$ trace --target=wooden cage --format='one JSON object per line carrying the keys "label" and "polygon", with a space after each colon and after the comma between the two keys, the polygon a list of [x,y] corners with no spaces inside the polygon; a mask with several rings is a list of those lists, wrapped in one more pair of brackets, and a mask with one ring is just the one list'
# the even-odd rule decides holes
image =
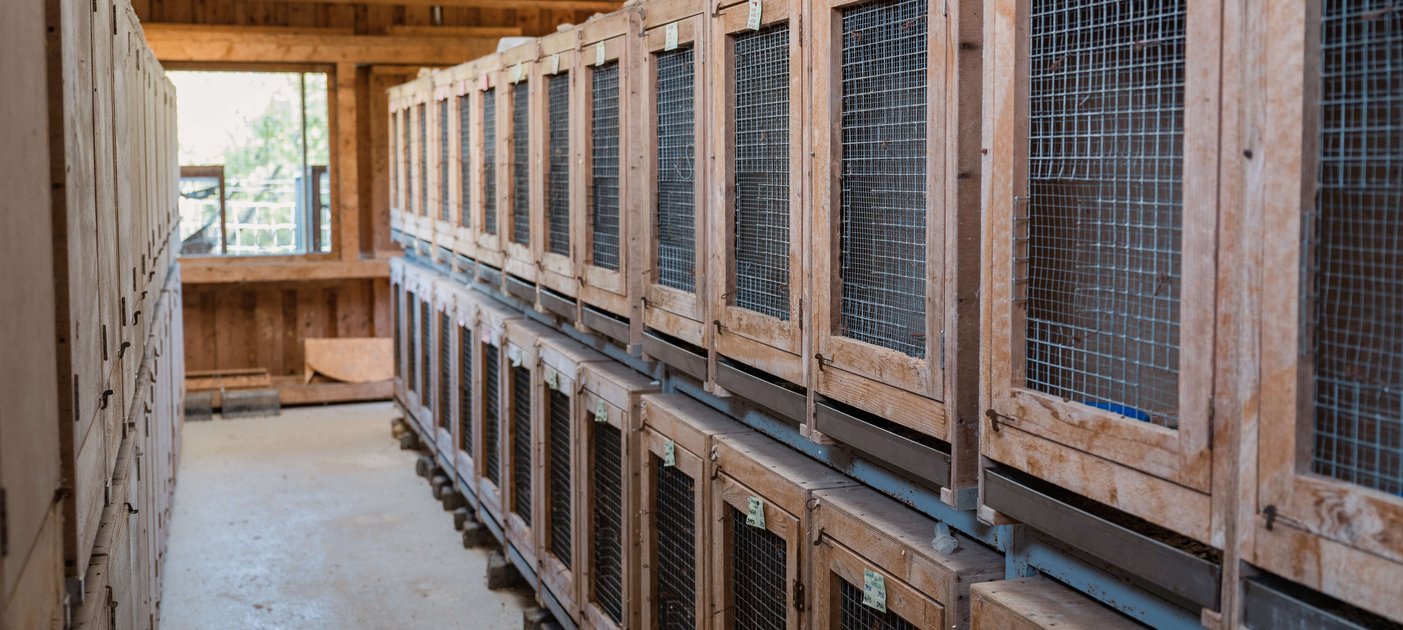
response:
{"label": "wooden cage", "polygon": [[1246,170],[1253,215],[1244,224],[1256,227],[1244,249],[1262,256],[1248,295],[1260,296],[1260,321],[1255,320],[1260,380],[1257,438],[1257,480],[1250,560],[1258,566],[1376,614],[1403,620],[1397,577],[1403,574],[1403,541],[1396,536],[1403,518],[1403,335],[1400,324],[1403,221],[1398,212],[1403,102],[1396,62],[1403,50],[1403,31],[1394,6],[1384,2],[1296,2],[1263,3],[1261,20],[1249,23],[1252,61],[1243,62],[1257,73],[1243,99],[1254,116],[1264,164]]}
{"label": "wooden cage", "polygon": [[635,117],[636,99],[631,98],[629,69],[634,52],[638,21],[636,11],[626,9],[608,15],[596,16],[580,26],[580,72],[577,80],[578,108],[583,116],[582,135],[583,169],[575,185],[578,202],[583,209],[583,230],[578,259],[582,325],[626,345],[635,342],[638,319],[638,282],[632,267],[637,264],[632,255],[640,245],[636,199],[632,199],[630,181],[638,172],[639,160],[628,121]]}
{"label": "wooden cage", "polygon": [[454,67],[447,71],[450,125],[449,123],[448,171],[449,231],[440,237],[440,243],[458,256],[470,260],[477,260],[477,230],[480,224],[475,221],[474,209],[480,194],[477,188],[480,166],[477,162],[481,150],[477,143],[481,128],[478,104],[481,60],[475,60]]}
{"label": "wooden cage", "polygon": [[404,354],[404,396],[400,399],[406,411],[406,420],[412,424],[420,437],[431,442],[435,434],[423,413],[424,381],[431,376],[425,374],[423,367],[425,352],[423,348],[424,338],[429,335],[423,331],[423,323],[428,317],[424,305],[432,303],[433,283],[429,272],[421,268],[406,264],[403,268],[404,296],[403,300],[405,349]]}
{"label": "wooden cage", "polygon": [[433,80],[431,72],[423,70],[417,78],[404,86],[403,99],[401,145],[405,152],[403,162],[405,175],[403,179],[404,195],[405,234],[419,240],[433,242],[434,220],[430,215],[430,135],[431,102],[433,98]]}
{"label": "wooden cage", "polygon": [[680,627],[709,627],[711,619],[709,590],[712,583],[709,578],[711,485],[705,473],[714,435],[750,433],[751,429],[680,393],[643,396],[640,407],[639,484],[640,547],[634,569],[638,576],[643,630],[655,630]]}
{"label": "wooden cage", "polygon": [[481,505],[477,494],[480,482],[480,470],[477,465],[481,460],[475,447],[479,442],[478,429],[481,425],[483,394],[478,378],[481,373],[483,360],[482,353],[483,344],[477,332],[480,328],[479,315],[483,298],[466,287],[456,287],[449,318],[456,328],[452,380],[454,391],[454,417],[452,421],[452,448],[447,451],[448,466],[469,502],[475,509]]}
{"label": "wooden cage", "polygon": [[628,118],[635,152],[641,153],[641,172],[629,180],[639,211],[637,227],[645,236],[638,242],[642,258],[636,261],[641,276],[643,325],[697,346],[704,346],[707,338],[705,291],[706,283],[705,179],[706,155],[706,108],[707,0],[653,0],[638,7],[642,46],[626,71],[637,110]]}
{"label": "wooden cage", "polygon": [[512,372],[505,339],[507,321],[521,318],[520,314],[485,299],[478,300],[475,329],[479,356],[478,369],[474,371],[478,386],[475,393],[480,397],[478,420],[474,437],[477,487],[477,494],[481,506],[497,525],[504,527],[505,484],[507,477],[506,450],[508,443],[505,434],[511,421],[509,404]]}
{"label": "wooden cage", "polygon": [[710,301],[715,335],[713,344],[717,355],[760,370],[792,384],[805,384],[803,352],[804,292],[808,256],[804,252],[806,214],[803,200],[806,133],[805,103],[808,90],[799,21],[803,4],[797,0],[763,0],[753,10],[748,3],[724,0],[710,26],[711,83],[709,94],[712,142],[715,157],[710,175],[711,215],[708,220],[713,273]]}
{"label": "wooden cage", "polygon": [[505,351],[507,362],[506,390],[504,394],[503,457],[504,466],[503,495],[506,539],[525,561],[528,566],[538,566],[539,550],[538,546],[540,515],[537,498],[544,492],[544,475],[540,474],[543,459],[538,450],[541,413],[547,403],[539,347],[546,339],[558,339],[563,336],[531,320],[515,319],[506,322]]}
{"label": "wooden cage", "polygon": [[982,453],[989,458],[1199,541],[1215,544],[1210,496],[1213,475],[1210,414],[1213,388],[1221,26],[1217,4],[1201,0],[1143,3],[1091,2],[1072,7],[1022,0],[1012,9],[990,15],[988,137],[984,223],[984,355]]}
{"label": "wooden cage", "polygon": [[580,73],[579,54],[580,29],[571,27],[539,39],[540,55],[533,65],[533,79],[538,87],[536,114],[540,131],[540,181],[541,212],[538,221],[539,238],[535,240],[536,257],[540,264],[537,274],[540,307],[572,322],[578,319],[579,272],[577,255],[580,250],[577,235],[583,232],[581,204],[573,186],[581,176],[583,118],[579,107],[580,95],[577,79]]}
{"label": "wooden cage", "polygon": [[[811,117],[820,122],[813,135],[812,314],[813,346],[812,387],[821,398],[816,416],[815,431],[881,457],[873,447],[887,442],[873,437],[890,434],[946,454],[938,465],[902,468],[942,488],[968,490],[961,496],[945,494],[946,501],[973,508],[978,462],[976,451],[979,249],[982,2],[916,0],[835,0],[808,4],[812,22],[810,69],[814,83]],[[843,415],[858,421],[834,424]]]}
{"label": "wooden cage", "polygon": [[457,306],[457,296],[461,289],[452,281],[443,277],[434,277],[430,342],[432,346],[431,357],[424,363],[431,376],[426,384],[426,392],[431,391],[432,410],[427,417],[427,422],[432,428],[432,432],[421,437],[432,443],[438,460],[451,469],[454,453],[454,424],[455,414],[454,377],[456,334],[455,310]]}
{"label": "wooden cage", "polygon": [[428,109],[429,117],[428,181],[429,185],[428,204],[428,216],[433,225],[432,249],[429,257],[440,268],[451,269],[457,240],[451,182],[453,177],[453,164],[452,151],[454,147],[455,102],[453,69],[433,70],[427,77],[430,82],[432,94]]}
{"label": "wooden cage", "polygon": [[388,106],[388,162],[390,221],[392,236],[397,240],[401,238],[407,228],[403,185],[404,177],[404,157],[403,118],[406,114],[404,103],[408,84],[393,85],[387,92]]}
{"label": "wooden cage", "polygon": [[[482,264],[500,271],[504,261],[500,226],[501,221],[502,175],[499,167],[504,157],[501,152],[501,92],[500,78],[501,56],[495,53],[477,60],[477,78],[470,88],[470,103],[474,110],[473,127],[470,132],[474,162],[471,196],[473,233],[476,240],[476,259],[480,273]],[[489,282],[496,287],[500,282]]]}
{"label": "wooden cage", "polygon": [[932,545],[937,533],[936,522],[867,487],[856,486],[815,492],[805,528],[812,542],[809,583],[813,598],[812,627],[816,630],[847,628],[968,628],[970,624],[969,589],[972,584],[1005,577],[1004,557],[952,531],[959,546],[947,555],[939,554]]}
{"label": "wooden cage", "polygon": [[576,464],[587,456],[583,449],[583,427],[593,410],[585,408],[578,393],[582,384],[581,371],[586,364],[609,361],[606,357],[560,335],[541,338],[538,352],[543,388],[535,428],[536,451],[539,456],[538,469],[542,475],[536,495],[537,549],[540,583],[576,624],[580,622],[580,591],[583,582],[576,579],[581,555],[588,549],[583,537],[583,527],[577,525],[587,512],[581,512],[579,504],[584,477],[580,476],[584,468]]}
{"label": "wooden cage", "polygon": [[806,583],[809,540],[804,537],[802,526],[815,490],[856,486],[855,482],[760,433],[743,433],[713,436],[710,475],[712,502],[710,518],[712,622],[717,627],[755,627],[799,629],[807,627],[809,588]]}
{"label": "wooden cage", "polygon": [[581,491],[576,505],[581,506],[580,514],[589,516],[576,524],[580,553],[577,559],[582,625],[586,627],[612,629],[637,627],[638,595],[634,556],[637,552],[637,506],[636,426],[639,396],[658,390],[656,386],[626,366],[612,361],[584,364],[577,383],[576,404],[584,413],[576,429],[581,430],[578,465],[575,470]]}
{"label": "wooden cage", "polygon": [[1009,580],[989,581],[974,584],[971,588],[971,629],[976,630],[1032,630],[1068,628],[1103,628],[1107,630],[1141,628],[1139,624],[1084,596],[1047,578],[1035,577]]}
{"label": "wooden cage", "polygon": [[[507,273],[534,285],[537,277],[537,263],[534,244],[539,238],[537,224],[543,202],[538,183],[540,172],[538,151],[542,134],[539,117],[532,116],[533,105],[542,99],[538,81],[534,80],[536,60],[540,57],[540,45],[533,40],[501,52],[497,84],[501,86],[499,109],[498,175],[502,241]],[[527,302],[535,304],[534,292]]]}

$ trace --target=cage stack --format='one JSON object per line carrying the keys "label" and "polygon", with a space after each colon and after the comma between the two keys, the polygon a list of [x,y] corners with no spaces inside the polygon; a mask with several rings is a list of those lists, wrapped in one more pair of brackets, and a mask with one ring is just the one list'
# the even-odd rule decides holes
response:
{"label": "cage stack", "polygon": [[635,112],[628,117],[632,145],[641,158],[639,176],[629,178],[635,205],[639,208],[637,229],[643,231],[637,272],[641,281],[641,305],[645,329],[702,349],[709,338],[706,322],[706,233],[705,228],[706,102],[707,0],[658,0],[641,5],[637,10],[641,31],[640,48],[625,72]]}
{"label": "cage stack", "polygon": [[707,627],[711,618],[710,584],[711,485],[705,473],[714,435],[748,433],[751,429],[681,394],[653,394],[641,399],[639,457],[635,459],[639,475],[640,548],[633,565],[639,581],[642,622],[644,630]]}
{"label": "cage stack", "polygon": [[480,518],[484,513],[492,519],[489,526],[500,532],[504,523],[504,480],[509,479],[504,460],[507,443],[505,436],[511,421],[509,405],[513,375],[505,337],[507,322],[520,318],[520,313],[510,310],[487,299],[480,299],[476,305],[475,328],[480,356],[478,394],[481,398],[479,420],[473,440],[476,448],[475,459],[477,466],[474,477],[477,483],[476,494],[483,509],[479,511]]}
{"label": "cage stack", "polygon": [[570,27],[539,39],[540,55],[533,65],[533,80],[538,87],[535,109],[541,149],[539,187],[542,201],[535,250],[539,266],[537,273],[538,301],[541,309],[571,322],[578,320],[579,269],[577,265],[580,248],[575,235],[583,233],[583,203],[575,192],[574,184],[581,176],[583,137],[578,135],[583,129],[582,109],[571,104],[581,102],[576,80],[581,72],[578,53],[580,30]]}
{"label": "cage stack", "polygon": [[810,59],[814,98],[809,111],[824,124],[814,126],[812,261],[813,386],[817,395],[815,429],[820,435],[843,442],[908,475],[946,489],[944,500],[967,510],[975,505],[978,463],[976,448],[980,151],[981,3],[920,0],[856,0],[810,4],[813,28]]}
{"label": "cage stack", "polygon": [[541,100],[539,82],[534,80],[536,59],[540,56],[540,48],[536,39],[501,52],[498,79],[501,91],[498,113],[500,163],[507,167],[498,173],[502,244],[505,256],[506,290],[534,307],[537,264],[534,244],[540,237],[536,225],[543,202],[537,180],[541,174],[538,151],[543,131],[537,118],[531,115],[533,102]]}
{"label": "cage stack", "polygon": [[631,192],[630,181],[638,175],[641,158],[634,152],[628,121],[638,115],[627,70],[635,54],[638,17],[632,9],[626,9],[606,15],[593,17],[580,27],[579,110],[583,112],[583,170],[576,185],[584,210],[584,238],[580,243],[579,274],[580,325],[625,345],[635,344],[634,331],[638,323],[639,291],[633,253],[640,247],[638,205]]}
{"label": "cage stack", "polygon": [[580,510],[581,488],[586,479],[584,467],[576,464],[588,456],[583,447],[584,426],[592,411],[584,406],[581,395],[582,369],[588,364],[607,361],[606,357],[562,336],[554,335],[542,338],[538,350],[543,389],[534,427],[536,452],[539,456],[536,507],[536,545],[542,598],[553,608],[564,612],[576,624],[580,624],[581,580],[576,579],[582,556],[589,548],[583,537],[584,528],[579,525],[591,513]]}

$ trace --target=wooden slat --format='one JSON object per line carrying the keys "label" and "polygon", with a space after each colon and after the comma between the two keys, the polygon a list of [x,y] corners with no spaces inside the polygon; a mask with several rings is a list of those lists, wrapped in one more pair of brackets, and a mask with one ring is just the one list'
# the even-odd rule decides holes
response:
{"label": "wooden slat", "polygon": [[243,26],[203,26],[192,29],[186,24],[155,23],[144,26],[146,38],[160,61],[198,62],[287,63],[373,63],[447,65],[488,54],[495,50],[497,38],[486,37],[466,38],[428,38],[416,36],[313,34],[290,33],[285,29]]}
{"label": "wooden slat", "polygon": [[350,261],[318,260],[264,261],[210,258],[206,259],[182,259],[182,280],[185,285],[224,284],[255,282],[274,282],[387,278],[389,274],[388,265],[385,259],[365,259]]}

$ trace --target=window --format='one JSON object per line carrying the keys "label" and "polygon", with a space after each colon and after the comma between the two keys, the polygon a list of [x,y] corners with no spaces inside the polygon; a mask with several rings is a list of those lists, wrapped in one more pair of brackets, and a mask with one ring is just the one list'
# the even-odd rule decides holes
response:
{"label": "window", "polygon": [[328,75],[322,72],[173,71],[168,74],[178,90],[181,173],[180,196],[182,255],[287,255],[330,252],[332,239]]}

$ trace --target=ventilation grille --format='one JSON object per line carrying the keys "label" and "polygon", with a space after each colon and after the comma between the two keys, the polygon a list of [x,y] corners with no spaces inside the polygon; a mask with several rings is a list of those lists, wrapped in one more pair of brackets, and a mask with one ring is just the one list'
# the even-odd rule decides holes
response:
{"label": "ventilation grille", "polygon": [[735,627],[757,630],[787,630],[787,548],[784,539],[768,530],[748,525],[744,513],[729,507],[732,517],[731,582],[733,586],[731,605]]}
{"label": "ventilation grille", "polygon": [[532,460],[531,427],[532,420],[531,385],[531,371],[523,367],[512,368],[513,376],[513,398],[512,402],[513,420],[513,464],[512,468],[513,510],[528,528],[532,525],[531,489],[533,464]]}
{"label": "ventilation grille", "polygon": [[591,168],[591,264],[604,269],[618,270],[620,266],[620,221],[619,68],[617,60],[595,68],[592,73]]}
{"label": "ventilation grille", "polygon": [[459,129],[460,212],[460,224],[467,227],[471,227],[471,218],[472,162],[470,154],[471,142],[470,103],[469,96],[465,94],[458,97]]}
{"label": "ventilation grille", "polygon": [[439,145],[440,219],[446,221],[450,219],[449,178],[450,171],[449,166],[449,157],[450,135],[449,125],[451,119],[449,113],[449,101],[446,99],[439,101],[439,116],[440,132]]}
{"label": "ventilation grille", "polygon": [[474,439],[472,414],[473,408],[473,392],[472,379],[473,361],[472,352],[473,344],[472,331],[465,327],[459,327],[459,419],[460,443],[463,451],[469,454],[473,453]]}
{"label": "ventilation grille", "polygon": [[412,392],[419,392],[417,376],[417,353],[416,310],[418,301],[414,293],[410,292],[406,301],[408,313],[407,322],[407,330],[408,350],[405,358],[408,368],[408,372],[406,380],[406,387]]}
{"label": "ventilation grille", "polygon": [[690,630],[696,627],[696,552],[695,499],[694,480],[675,467],[664,466],[662,459],[653,457],[657,474],[656,506],[653,512],[657,537],[656,580],[657,590],[656,603],[657,627],[667,630]]}
{"label": "ventilation grille", "polygon": [[431,304],[426,301],[420,303],[420,330],[421,344],[420,351],[421,371],[420,375],[421,404],[427,409],[433,406],[431,395],[432,381],[431,363],[433,351],[432,336]]}
{"label": "ventilation grille", "polygon": [[530,244],[529,185],[530,157],[529,152],[529,84],[521,81],[513,87],[513,135],[512,139],[513,151],[513,179],[514,183],[512,211],[512,242],[519,244]]}
{"label": "ventilation grille", "polygon": [[837,334],[920,358],[926,355],[926,240],[927,78],[928,2],[924,0],[892,0],[870,3],[842,12],[842,150],[840,262],[841,306]]}
{"label": "ventilation grille", "polygon": [[616,623],[622,621],[622,541],[625,534],[622,528],[622,438],[619,429],[607,424],[593,426],[592,448],[594,455],[592,471],[593,479],[593,535],[592,556],[594,602]]}
{"label": "ventilation grille", "polygon": [[660,285],[691,293],[695,291],[696,236],[695,223],[696,207],[695,156],[695,72],[693,48],[688,47],[657,54],[656,122],[657,126],[657,192],[655,224],[658,241],[657,280]]}
{"label": "ventilation grille", "polygon": [[428,216],[428,193],[429,185],[428,178],[427,111],[426,104],[421,103],[417,107],[419,146],[419,174],[418,205],[419,213]]}
{"label": "ventilation grille", "polygon": [[497,347],[485,343],[482,347],[484,363],[484,453],[485,474],[490,482],[500,487],[500,444],[499,437],[500,415],[500,387],[499,352]]}
{"label": "ventilation grille", "polygon": [[451,411],[451,368],[452,364],[451,349],[451,324],[447,313],[440,314],[439,330],[438,411],[437,409],[438,426],[448,429],[450,425]]}
{"label": "ventilation grille", "polygon": [[919,627],[909,622],[890,610],[883,612],[863,604],[863,590],[840,578],[835,578],[840,584],[840,617],[839,628],[859,630],[920,630]]}
{"label": "ventilation grille", "polygon": [[790,244],[789,169],[789,28],[786,22],[734,37],[734,97],[735,101],[734,174],[734,302],[736,306],[787,321],[789,317],[790,286],[789,251]]}
{"label": "ventilation grille", "polygon": [[1024,202],[1026,239],[1019,245],[1020,255],[1026,256],[1026,381],[1029,388],[1170,428],[1177,427],[1179,311],[1181,284],[1182,158],[1186,0],[1163,0],[1129,3],[1106,0],[1074,4],[1037,0],[1030,8],[1028,199]]}
{"label": "ventilation grille", "polygon": [[401,329],[403,322],[402,307],[403,293],[400,285],[396,283],[392,287],[393,306],[392,311],[392,322],[394,353],[394,373],[397,378],[403,378],[403,335]]}
{"label": "ventilation grille", "polygon": [[570,178],[569,174],[570,154],[569,132],[570,128],[569,108],[570,104],[569,75],[562,73],[548,78],[549,132],[548,198],[546,211],[549,231],[547,251],[564,256],[570,256]]}
{"label": "ventilation grille", "polygon": [[495,89],[483,91],[483,138],[484,146],[483,157],[484,231],[488,234],[497,234],[496,166],[496,118]]}
{"label": "ventilation grille", "polygon": [[1315,431],[1312,470],[1317,473],[1394,495],[1403,495],[1403,322],[1399,315],[1403,310],[1403,160],[1403,26],[1393,2],[1328,0],[1322,3],[1318,194],[1314,211],[1305,216],[1303,335],[1314,364]]}
{"label": "ventilation grille", "polygon": [[550,552],[569,570],[572,566],[572,550],[571,467],[572,463],[570,429],[571,421],[571,398],[561,391],[549,390],[549,461],[550,543]]}

